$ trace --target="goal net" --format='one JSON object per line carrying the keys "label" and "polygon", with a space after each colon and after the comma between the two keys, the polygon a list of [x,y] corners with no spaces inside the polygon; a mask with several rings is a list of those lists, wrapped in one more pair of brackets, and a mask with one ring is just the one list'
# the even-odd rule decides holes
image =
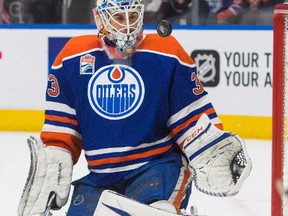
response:
{"label": "goal net", "polygon": [[288,156],[287,146],[288,138],[288,124],[287,120],[288,114],[288,65],[287,67],[288,58],[288,4],[284,3],[275,6],[274,10],[273,31],[273,101],[272,122],[273,126],[272,139],[272,182],[271,189],[272,187],[271,197],[272,201],[271,212],[271,216],[283,216],[287,215],[287,199],[284,195],[283,188],[288,188],[288,164],[287,160]]}

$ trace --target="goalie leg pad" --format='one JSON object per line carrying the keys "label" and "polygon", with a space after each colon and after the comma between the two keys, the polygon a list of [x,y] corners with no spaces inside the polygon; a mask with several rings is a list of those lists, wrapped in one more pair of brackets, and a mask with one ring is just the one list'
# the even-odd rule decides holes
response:
{"label": "goalie leg pad", "polygon": [[31,136],[27,141],[30,151],[31,160],[29,173],[24,188],[18,208],[18,216],[25,216],[37,214],[43,214],[47,215],[51,207],[59,208],[66,204],[68,200],[72,173],[72,167],[73,165],[71,155],[66,150],[54,147],[45,147],[41,141]]}
{"label": "goalie leg pad", "polygon": [[177,214],[162,210],[156,207],[152,207],[141,203],[119,194],[113,191],[108,190],[104,190],[102,193],[97,206],[95,212],[93,216],[110,216],[131,215],[139,215],[140,212],[142,216],[143,215],[147,215],[164,216],[176,216]]}
{"label": "goalie leg pad", "polygon": [[196,188],[202,192],[210,195],[221,196],[231,196],[237,194],[241,187],[244,181],[249,175],[251,170],[252,164],[251,160],[248,155],[244,141],[240,137],[235,134],[220,130],[211,123],[209,117],[205,114],[200,117],[200,118],[194,128],[194,132],[191,133],[195,135],[191,140],[191,136],[184,141],[183,150],[186,155],[189,159],[191,168],[194,175],[194,180]]}

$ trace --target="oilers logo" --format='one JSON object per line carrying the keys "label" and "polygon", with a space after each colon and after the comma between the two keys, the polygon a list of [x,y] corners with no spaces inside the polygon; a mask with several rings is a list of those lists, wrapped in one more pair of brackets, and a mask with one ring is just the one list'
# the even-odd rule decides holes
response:
{"label": "oilers logo", "polygon": [[107,119],[113,120],[117,120],[125,118],[131,115],[136,112],[141,105],[143,101],[145,90],[144,84],[140,75],[132,68],[125,65],[114,64],[103,67],[96,71],[89,81],[88,88],[88,96],[89,102],[94,111],[101,116]]}

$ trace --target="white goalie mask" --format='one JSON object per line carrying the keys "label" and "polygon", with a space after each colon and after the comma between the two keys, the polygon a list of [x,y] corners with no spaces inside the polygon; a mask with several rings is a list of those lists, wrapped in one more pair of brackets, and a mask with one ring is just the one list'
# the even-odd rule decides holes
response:
{"label": "white goalie mask", "polygon": [[108,39],[114,43],[117,48],[118,52],[125,54],[131,54],[136,48],[141,41],[143,37],[143,23],[144,5],[141,0],[96,0],[96,6],[94,9],[94,14],[95,20],[99,33],[105,35]]}

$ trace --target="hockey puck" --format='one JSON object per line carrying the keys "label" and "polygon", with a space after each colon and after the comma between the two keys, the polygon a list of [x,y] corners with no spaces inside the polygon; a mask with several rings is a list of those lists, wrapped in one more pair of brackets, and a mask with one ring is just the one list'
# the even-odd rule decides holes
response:
{"label": "hockey puck", "polygon": [[169,36],[172,32],[172,27],[171,23],[167,20],[162,20],[158,23],[157,28],[157,32],[161,37],[165,37]]}

